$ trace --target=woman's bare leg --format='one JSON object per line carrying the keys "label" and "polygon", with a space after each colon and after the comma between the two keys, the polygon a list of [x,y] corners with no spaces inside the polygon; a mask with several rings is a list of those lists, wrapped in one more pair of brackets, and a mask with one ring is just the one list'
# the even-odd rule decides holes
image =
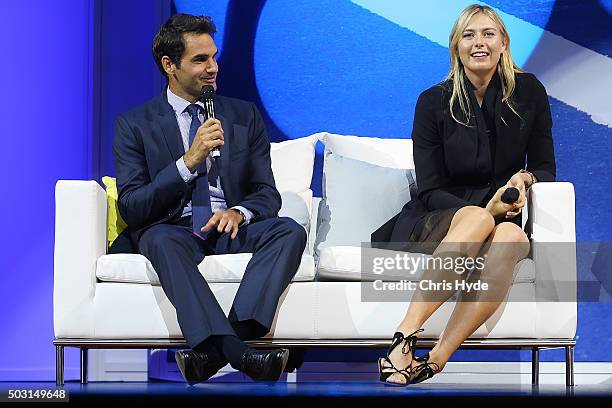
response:
{"label": "woman's bare leg", "polygon": [[[512,281],[514,268],[518,262],[529,254],[529,242],[524,232],[516,224],[506,222],[496,226],[492,233],[490,240],[492,244],[488,251],[482,275],[475,275],[486,281],[493,284],[492,291],[484,296],[485,299],[481,301],[477,299],[458,302],[446,327],[444,332],[439,341],[430,353],[429,361],[437,363],[441,370],[445,366],[453,352],[489,318],[497,310],[508,291]],[[461,293],[466,297],[472,296],[471,294]],[[500,243],[510,243],[509,245],[499,244]]]}
{"label": "woman's bare leg", "polygon": [[[486,209],[474,206],[460,208],[454,216],[447,234],[434,253],[434,258],[438,253],[438,248],[443,252],[453,252],[468,256],[475,257],[483,243],[491,233],[495,225],[494,219]],[[420,328],[427,319],[449,298],[456,292],[454,290],[447,293],[437,291],[434,299],[428,300],[428,295],[416,290],[414,295],[404,318],[397,327],[396,331],[402,332],[406,337]],[[389,357],[394,366],[400,369],[406,367],[412,359],[412,354],[402,354],[401,347],[397,347]],[[426,279],[433,281],[441,281],[445,271],[427,271],[432,273]],[[394,374],[387,380],[392,382],[405,383],[405,378],[399,374]],[[466,246],[461,243],[479,243],[479,245]]]}
{"label": "woman's bare leg", "polygon": [[[495,227],[494,219],[486,209],[480,207],[470,206],[460,209],[454,216],[447,234],[434,253],[434,257],[442,253],[455,253],[474,258],[484,243]],[[453,295],[456,291],[448,291],[443,295],[438,291],[435,301],[421,301],[411,302],[404,318],[397,329],[407,335],[421,328],[424,323],[445,301]],[[432,296],[417,289],[412,299],[426,299]],[[442,281],[434,276],[429,276],[425,279],[433,281]],[[465,246],[476,243],[480,245]],[[431,271],[433,275],[438,271]],[[445,270],[440,274],[444,276]]]}

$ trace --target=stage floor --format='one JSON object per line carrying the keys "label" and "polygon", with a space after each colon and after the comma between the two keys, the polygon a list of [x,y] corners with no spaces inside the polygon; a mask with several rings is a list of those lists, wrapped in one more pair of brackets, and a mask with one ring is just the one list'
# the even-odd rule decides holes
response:
{"label": "stage floor", "polygon": [[[271,383],[222,382],[202,383],[192,386],[179,382],[151,381],[138,383],[130,382],[94,382],[86,384],[67,382],[65,387],[69,392],[70,401],[81,401],[93,399],[112,400],[121,400],[139,398],[158,401],[169,399],[195,399],[210,402],[217,400],[226,402],[257,403],[265,399],[267,406],[292,402],[311,403],[324,400],[328,402],[350,399],[358,403],[371,403],[379,399],[386,401],[397,398],[431,399],[433,397],[459,399],[470,398],[494,400],[500,398],[532,399],[537,397],[559,399],[586,398],[609,402],[612,397],[612,384],[590,385],[578,385],[574,387],[566,387],[562,385],[542,385],[538,386],[514,385],[433,384],[424,383],[405,387],[390,387],[378,382],[338,382],[330,381],[289,383],[285,382]],[[0,382],[3,397],[11,389],[54,389],[56,384],[41,382]]]}

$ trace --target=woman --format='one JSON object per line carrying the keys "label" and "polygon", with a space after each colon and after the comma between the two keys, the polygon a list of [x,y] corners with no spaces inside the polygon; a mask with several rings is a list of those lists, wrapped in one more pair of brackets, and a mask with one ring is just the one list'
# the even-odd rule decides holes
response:
{"label": "woman", "polygon": [[[422,292],[415,292],[405,317],[398,326],[387,356],[379,360],[381,381],[392,384],[416,383],[427,379],[443,369],[453,352],[495,312],[510,287],[515,264],[529,254],[529,240],[522,229],[519,215],[525,203],[525,191],[536,181],[554,181],[556,173],[551,130],[552,122],[546,91],[540,82],[531,74],[523,73],[513,62],[510,52],[510,39],[504,24],[495,11],[487,6],[473,5],[466,8],[457,19],[450,35],[451,69],[445,81],[423,92],[417,101],[412,135],[418,190],[418,196],[405,205],[401,212],[371,235],[373,243],[387,242],[434,243],[434,256],[453,254],[454,258],[484,256],[485,265],[471,274],[494,284],[497,294],[484,301],[463,295],[466,300],[458,302],[443,334],[433,349],[423,359],[413,355],[418,332],[427,319],[453,294],[454,290],[438,291],[434,298]],[[507,187],[516,187],[520,193],[518,200],[511,204],[502,203],[501,196]],[[430,275],[440,279],[442,271],[429,271]],[[497,242],[512,243],[495,246]]]}

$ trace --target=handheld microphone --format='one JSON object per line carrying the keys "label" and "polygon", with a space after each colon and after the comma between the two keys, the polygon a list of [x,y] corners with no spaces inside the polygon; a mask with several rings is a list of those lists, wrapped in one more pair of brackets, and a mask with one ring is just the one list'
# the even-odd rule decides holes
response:
{"label": "handheld microphone", "polygon": [[[204,104],[205,110],[205,120],[211,118],[215,118],[214,105],[214,97],[215,91],[213,85],[204,85],[201,89],[200,95],[198,99],[200,101]],[[221,153],[217,146],[211,150],[211,158],[215,159],[221,156]]]}
{"label": "handheld microphone", "polygon": [[501,201],[507,204],[511,204],[518,200],[520,193],[518,189],[514,187],[508,187],[503,193],[501,197]]}

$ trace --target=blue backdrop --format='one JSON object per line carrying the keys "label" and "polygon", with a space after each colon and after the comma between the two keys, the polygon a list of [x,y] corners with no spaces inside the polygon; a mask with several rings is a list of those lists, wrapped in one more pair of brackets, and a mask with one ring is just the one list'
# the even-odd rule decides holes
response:
{"label": "blue backdrop", "polygon": [[[85,0],[32,1],[4,3],[0,38],[11,38],[5,42],[5,62],[0,69],[5,80],[0,129],[6,153],[1,163],[7,189],[1,204],[7,230],[1,237],[2,257],[0,363],[0,380],[53,379],[52,312],[54,189],[56,179],[98,179],[114,172],[111,151],[115,115],[157,94],[165,86],[150,55],[152,37],[171,10],[212,15],[219,29],[215,39],[220,50],[219,93],[255,101],[263,112],[271,140],[278,141],[299,137],[323,130],[338,133],[385,137],[410,137],[415,100],[421,91],[444,77],[448,69],[446,38],[462,1],[409,2],[354,0],[302,0],[289,2],[278,0],[157,0],[153,1]],[[574,182],[577,200],[577,232],[579,241],[610,241],[612,222],[607,214],[612,176],[612,125],[607,118],[582,105],[582,101],[565,96],[563,87],[549,90],[559,179]],[[546,52],[544,38],[551,33],[599,56],[609,65],[612,57],[612,0],[568,1],[539,0],[510,1],[494,0],[486,2],[502,11],[513,39],[513,52],[525,69],[546,74],[536,58]],[[612,303],[580,303],[576,361],[612,361]],[[487,359],[528,360],[530,356],[511,353],[459,353],[455,359]],[[68,355],[66,379],[76,377],[76,355]],[[312,188],[320,196],[321,160],[319,155]],[[543,360],[561,357],[552,351],[541,354]],[[565,71],[579,70],[580,64],[563,65]],[[599,78],[582,76],[586,84]],[[581,82],[568,84],[579,92]]]}
{"label": "blue backdrop", "polygon": [[88,56],[91,18],[88,2],[40,2],[3,2],[0,38],[5,39],[3,47],[4,57],[0,69],[3,80],[3,91],[0,126],[4,153],[0,165],[0,172],[5,175],[5,190],[0,205],[5,231],[0,236],[2,282],[0,286],[0,320],[0,379],[53,379],[54,355],[53,351],[52,310],[54,220],[54,185],[58,178],[86,179],[92,176],[91,162],[92,141],[89,130],[92,118],[90,99],[92,88],[91,61]]}
{"label": "blue backdrop", "polygon": [[[170,0],[127,1],[112,0],[28,0],[2,3],[0,38],[5,39],[3,63],[0,68],[3,85],[0,127],[4,153],[0,168],[5,177],[5,194],[0,203],[6,231],[0,235],[1,261],[0,311],[0,380],[53,380],[55,364],[52,304],[53,300],[54,189],[57,179],[99,179],[101,173],[112,173],[111,145],[114,117],[119,113],[149,98],[161,89],[162,82],[151,56],[151,40],[160,25],[170,14]],[[78,378],[78,354],[72,349],[66,349],[66,379]]]}
{"label": "blue backdrop", "polygon": [[[410,138],[415,103],[420,92],[443,79],[449,68],[448,37],[453,23],[460,10],[473,1],[439,0],[428,2],[400,2],[388,0],[304,0],[289,2],[278,0],[255,0],[247,3],[234,0],[174,0],[175,11],[211,15],[219,28],[215,38],[220,50],[219,93],[255,101],[263,111],[271,139],[277,141],[300,137],[320,131],[367,136]],[[610,241],[612,237],[612,220],[607,209],[612,199],[612,192],[606,187],[612,184],[612,109],[603,120],[586,110],[577,96],[584,91],[578,82],[549,90],[559,180],[573,182],[576,192],[577,239],[581,242]],[[544,36],[552,34],[568,40],[582,52],[596,52],[607,62],[608,72],[612,72],[612,1],[497,0],[485,2],[500,11],[511,35],[511,49],[517,63],[528,71],[544,75],[565,61],[552,59],[549,64],[540,64],[537,57],[551,52]],[[612,361],[612,325],[607,317],[612,313],[612,303],[579,303],[577,361]],[[531,359],[525,352],[458,352],[454,359]],[[319,152],[312,188],[319,196],[321,188],[321,157]],[[562,360],[561,350],[542,353],[542,360]],[[575,63],[562,65],[564,70],[580,74],[585,67]],[[587,86],[598,79],[581,76]],[[591,99],[598,97],[590,86]],[[610,80],[609,74],[599,80]]]}

